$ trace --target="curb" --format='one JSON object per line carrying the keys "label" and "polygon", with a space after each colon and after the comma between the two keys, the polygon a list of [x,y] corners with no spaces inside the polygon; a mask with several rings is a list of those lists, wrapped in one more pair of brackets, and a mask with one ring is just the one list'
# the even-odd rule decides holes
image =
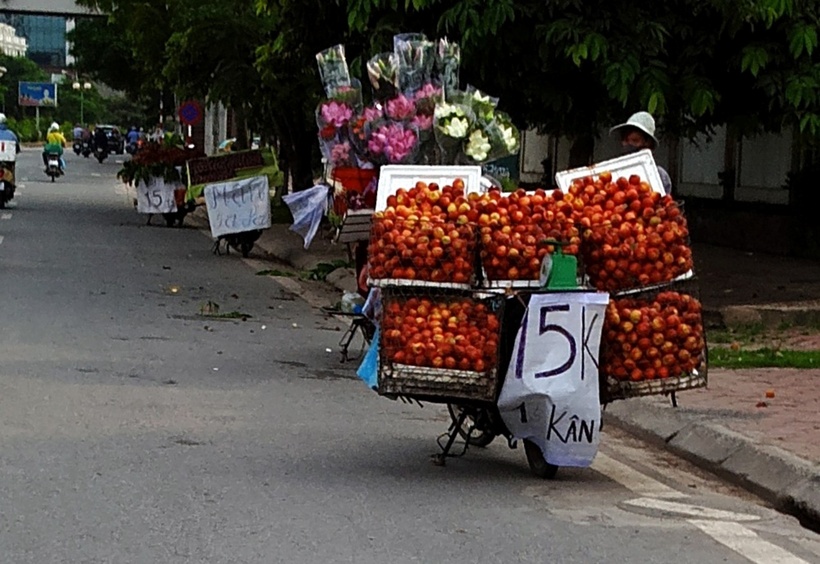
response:
{"label": "curb", "polygon": [[820,324],[820,301],[816,300],[787,304],[743,305],[724,306],[718,309],[704,309],[704,319],[708,326],[732,329],[740,329],[747,327],[761,326],[770,329],[777,329],[784,326],[795,327],[815,327]]}
{"label": "curb", "polygon": [[771,503],[780,511],[796,516],[804,526],[814,530],[820,530],[820,466],[777,447],[759,445],[753,439],[714,423],[704,422],[681,413],[671,406],[663,407],[642,399],[634,399],[610,404],[605,411],[606,422],[643,439],[661,446],[696,465],[748,490]]}

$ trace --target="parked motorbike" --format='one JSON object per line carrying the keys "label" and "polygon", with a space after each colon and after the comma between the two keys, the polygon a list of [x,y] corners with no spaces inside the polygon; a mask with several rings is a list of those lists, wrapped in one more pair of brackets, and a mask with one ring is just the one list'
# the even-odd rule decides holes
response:
{"label": "parked motorbike", "polygon": [[55,182],[56,178],[64,174],[61,168],[60,163],[60,155],[57,153],[48,153],[46,160],[46,167],[45,171],[47,175],[51,178],[51,182]]}
{"label": "parked motorbike", "polygon": [[106,148],[97,146],[95,149],[94,154],[97,159],[99,163],[104,163],[103,162],[108,156],[108,152]]}
{"label": "parked motorbike", "polygon": [[16,187],[14,174],[15,170],[15,161],[4,161],[0,163],[0,209],[5,208],[7,202],[13,199]]}

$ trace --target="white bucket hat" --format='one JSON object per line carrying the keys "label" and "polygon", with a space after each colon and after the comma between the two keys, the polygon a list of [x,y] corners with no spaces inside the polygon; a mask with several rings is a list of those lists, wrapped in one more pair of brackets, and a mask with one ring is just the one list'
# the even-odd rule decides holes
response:
{"label": "white bucket hat", "polygon": [[648,112],[642,111],[634,114],[624,123],[615,126],[610,129],[610,134],[614,133],[615,131],[629,127],[637,129],[648,135],[657,147],[658,141],[655,135],[656,126],[654,118]]}

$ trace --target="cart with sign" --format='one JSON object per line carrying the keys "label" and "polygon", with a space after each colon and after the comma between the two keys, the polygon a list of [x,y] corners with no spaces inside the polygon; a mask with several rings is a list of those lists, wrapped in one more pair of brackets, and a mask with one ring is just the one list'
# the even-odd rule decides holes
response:
{"label": "cart with sign", "polygon": [[[342,44],[316,54],[327,98],[316,109],[319,143],[328,165],[337,172],[336,211],[347,213],[342,233],[359,240],[372,219],[367,257],[369,284],[382,292],[380,328],[357,374],[370,386],[389,399],[447,404],[452,424],[439,440],[438,464],[472,446],[487,446],[497,435],[506,437],[511,448],[522,439],[530,466],[538,476],[551,477],[560,466],[588,467],[593,460],[600,438],[602,401],[705,385],[705,351],[696,297],[666,285],[691,273],[691,253],[679,206],[660,194],[656,168],[648,151],[593,167],[562,173],[557,179],[562,190],[503,193],[482,183],[481,166],[519,151],[520,134],[494,98],[471,86],[461,90],[458,83],[459,47],[443,39],[434,43],[419,33],[394,36],[394,52],[378,54],[366,63],[375,103],[364,106],[360,82],[350,77]],[[379,178],[374,195],[374,181],[364,183],[363,174]],[[645,294],[629,297],[618,294],[639,289]]]}
{"label": "cart with sign", "polygon": [[[685,222],[676,204],[652,191],[654,162],[646,153],[559,175],[566,192],[479,193],[480,181],[457,167],[386,168],[381,178],[370,249],[371,284],[381,287],[383,295],[378,390],[381,395],[410,402],[446,403],[452,424],[440,438],[436,462],[443,465],[447,456],[464,454],[469,446],[487,446],[497,435],[506,437],[511,448],[522,438],[531,469],[537,476],[552,477],[560,466],[587,466],[594,456],[600,436],[602,403],[649,394],[668,394],[706,385],[706,350]],[[605,197],[608,188],[620,206],[645,199],[644,219],[626,216],[636,226],[650,225],[648,243],[658,228],[662,234],[650,255],[659,254],[660,260],[646,261],[641,250],[644,238],[631,241],[633,227],[613,229],[611,218],[600,226],[586,222],[584,198]],[[632,244],[621,248],[626,272],[608,277],[601,264],[614,241],[599,241],[599,227],[607,237],[625,236]],[[424,224],[421,218],[430,198],[456,204],[457,214],[448,222]],[[566,211],[564,226],[542,233],[551,216]],[[508,233],[538,233],[536,240],[517,239]],[[528,256],[538,259],[539,271],[526,270]],[[465,243],[456,254],[452,244],[459,239],[476,243]],[[451,186],[465,179],[462,197]],[[537,218],[541,230],[516,212]],[[626,255],[626,247],[639,256]]]}

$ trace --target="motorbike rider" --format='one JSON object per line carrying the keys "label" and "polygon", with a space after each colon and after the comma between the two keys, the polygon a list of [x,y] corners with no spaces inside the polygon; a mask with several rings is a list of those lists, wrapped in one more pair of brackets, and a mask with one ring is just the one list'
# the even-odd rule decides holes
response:
{"label": "motorbike rider", "polygon": [[65,167],[63,156],[63,150],[66,145],[66,140],[60,129],[59,124],[53,122],[50,126],[46,138],[46,143],[42,155],[44,168],[47,172],[47,164],[48,154],[55,154],[59,155],[60,170],[64,173]]}
{"label": "motorbike rider", "polygon": [[108,138],[103,128],[97,126],[94,131],[93,138],[93,143],[96,151],[97,149],[101,149],[104,154],[108,155]]}
{"label": "motorbike rider", "polygon": [[0,113],[0,141],[13,141],[15,144],[15,152],[18,153],[21,151],[19,141],[17,136],[12,130],[8,128],[7,123],[7,119],[4,113]]}
{"label": "motorbike rider", "polygon": [[72,131],[73,135],[73,139],[74,141],[78,141],[82,139],[83,135],[83,128],[81,124],[77,123],[74,127]]}

